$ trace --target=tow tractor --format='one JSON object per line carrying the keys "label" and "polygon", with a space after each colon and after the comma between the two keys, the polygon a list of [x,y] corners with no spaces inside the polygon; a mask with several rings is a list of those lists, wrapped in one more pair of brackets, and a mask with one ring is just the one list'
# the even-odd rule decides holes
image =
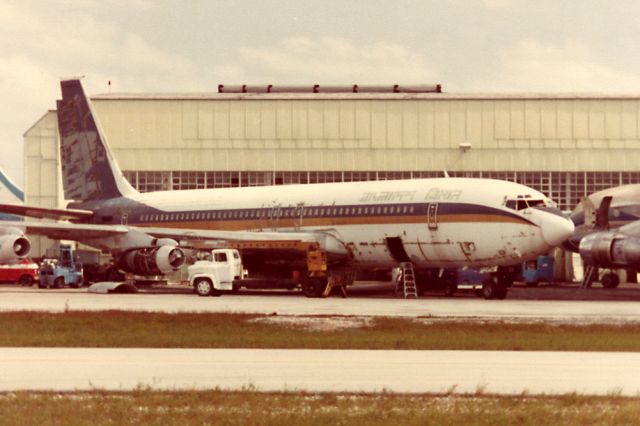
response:
{"label": "tow tractor", "polygon": [[44,259],[40,267],[38,287],[43,288],[62,288],[66,286],[70,286],[76,288],[83,286],[83,276],[82,265],[75,261],[73,249],[71,245],[60,245],[59,250],[59,257],[56,259]]}

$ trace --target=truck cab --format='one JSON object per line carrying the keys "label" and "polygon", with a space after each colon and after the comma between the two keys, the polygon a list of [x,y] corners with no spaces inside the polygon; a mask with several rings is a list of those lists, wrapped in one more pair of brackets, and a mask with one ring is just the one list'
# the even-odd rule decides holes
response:
{"label": "truck cab", "polygon": [[233,290],[234,281],[243,278],[243,268],[241,258],[238,250],[232,249],[215,249],[210,252],[206,252],[192,265],[188,267],[188,276],[189,284],[193,287],[195,292],[200,296],[216,296],[220,295],[220,291],[229,291]]}

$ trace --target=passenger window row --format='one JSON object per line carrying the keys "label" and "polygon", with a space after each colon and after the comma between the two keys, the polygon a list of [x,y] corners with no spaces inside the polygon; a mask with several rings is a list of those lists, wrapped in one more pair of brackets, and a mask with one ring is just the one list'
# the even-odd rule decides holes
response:
{"label": "passenger window row", "polygon": [[140,216],[140,222],[192,221],[213,220],[270,220],[291,218],[295,219],[303,217],[338,217],[371,216],[407,214],[413,214],[416,210],[415,205],[380,205],[370,206],[351,206],[337,207],[333,206],[272,208],[265,209],[228,210],[222,211],[190,212],[146,214]]}

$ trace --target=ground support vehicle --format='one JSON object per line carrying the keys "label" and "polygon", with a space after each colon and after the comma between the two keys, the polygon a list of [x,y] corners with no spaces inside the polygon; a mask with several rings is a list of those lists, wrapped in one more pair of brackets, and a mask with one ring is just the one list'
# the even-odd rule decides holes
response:
{"label": "ground support vehicle", "polygon": [[26,259],[20,259],[17,263],[0,265],[0,282],[20,283],[21,285],[28,286],[32,285],[34,281],[38,279],[38,273],[39,269],[37,264],[33,260],[24,258]]}
{"label": "ground support vehicle", "polygon": [[453,296],[458,290],[471,290],[475,291],[476,295],[484,297],[486,299],[497,299],[501,300],[505,298],[507,293],[507,288],[510,287],[519,275],[519,267],[511,266],[501,266],[492,270],[483,268],[481,270],[464,267],[461,268],[427,269],[416,271],[416,281],[417,293],[421,295],[428,291],[443,291],[445,296]]}
{"label": "ground support vehicle", "polygon": [[[254,289],[289,289],[300,288],[306,297],[327,297],[334,288],[340,288],[343,297],[347,297],[345,287],[353,283],[356,274],[349,271],[336,271],[327,276],[327,265],[326,254],[316,248],[315,243],[296,243],[302,250],[306,250],[307,262],[306,277],[303,271],[292,270],[290,275],[275,274],[275,276],[264,276],[248,277],[244,270],[239,251],[235,248],[217,249],[206,252],[205,259],[198,260],[192,265],[188,267],[188,282],[199,296],[218,296],[225,292],[236,291],[241,288]],[[259,243],[261,249],[267,244],[275,244],[282,245],[282,242],[268,243]]]}
{"label": "ground support vehicle", "polygon": [[82,266],[74,257],[74,253],[73,248],[69,245],[61,245],[59,249],[59,255],[58,259],[44,259],[40,267],[39,281],[37,285],[41,288],[62,288],[66,286],[77,288],[81,287],[84,283]]}
{"label": "ground support vehicle", "polygon": [[536,286],[540,282],[552,282],[554,277],[554,262],[555,260],[553,256],[537,256],[539,257],[535,260],[523,263],[522,268],[522,274],[524,282],[528,286]]}
{"label": "ground support vehicle", "polygon": [[[492,279],[492,273],[473,268],[463,267],[461,268],[451,268],[429,271],[421,271],[417,274],[418,282],[418,293],[421,295],[428,291],[442,291],[445,296],[451,297],[456,293],[462,291],[474,291],[477,296],[482,296],[484,284]],[[397,289],[401,287],[400,282],[396,287],[396,293],[402,292]],[[402,275],[398,279],[402,280]]]}

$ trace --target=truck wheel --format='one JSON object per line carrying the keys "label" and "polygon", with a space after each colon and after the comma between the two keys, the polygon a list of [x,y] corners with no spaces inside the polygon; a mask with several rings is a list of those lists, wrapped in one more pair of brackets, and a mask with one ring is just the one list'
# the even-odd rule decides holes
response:
{"label": "truck wheel", "polygon": [[213,290],[213,286],[210,280],[206,278],[198,278],[194,283],[194,289],[198,295],[203,297],[212,295]]}
{"label": "truck wheel", "polygon": [[302,287],[303,292],[306,297],[312,298],[316,298],[321,297],[326,287],[326,281],[316,278],[309,278],[303,282]]}
{"label": "truck wheel", "polygon": [[620,281],[618,275],[614,273],[608,273],[603,276],[601,280],[603,287],[607,288],[608,289],[612,289],[618,287]]}
{"label": "truck wheel", "polygon": [[25,274],[19,278],[19,283],[23,286],[30,286],[33,284],[33,280],[34,281],[32,276]]}
{"label": "truck wheel", "polygon": [[56,277],[53,283],[53,287],[57,289],[63,288],[65,286],[65,282],[64,277]]}
{"label": "truck wheel", "polygon": [[77,277],[76,281],[71,284],[70,286],[73,288],[81,288],[83,285],[83,278],[81,277]]}

